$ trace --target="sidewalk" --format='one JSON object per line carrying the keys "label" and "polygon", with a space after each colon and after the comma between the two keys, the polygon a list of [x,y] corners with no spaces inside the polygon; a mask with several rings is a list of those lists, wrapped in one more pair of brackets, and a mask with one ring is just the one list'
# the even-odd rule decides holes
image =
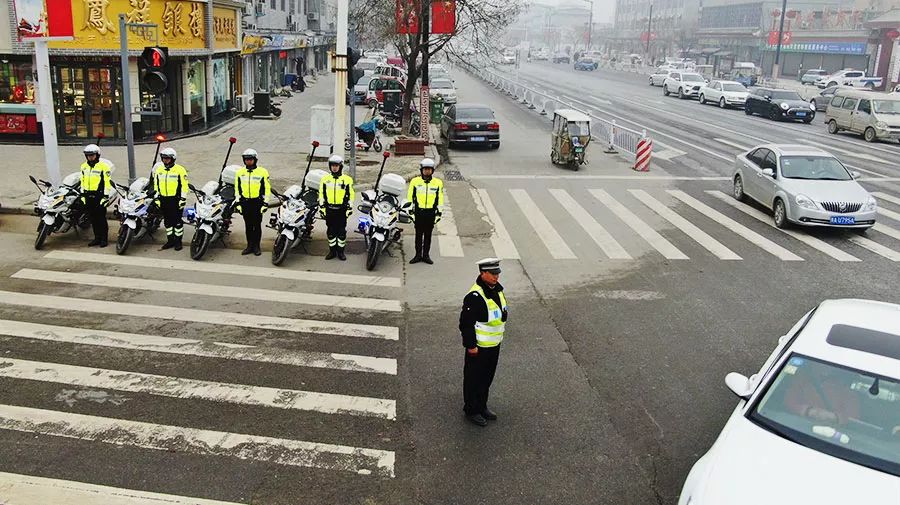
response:
{"label": "sidewalk", "polygon": [[[334,77],[330,74],[324,74],[303,93],[295,93],[291,98],[276,98],[281,104],[282,116],[275,120],[236,119],[228,125],[210,134],[166,142],[163,146],[175,148],[178,153],[178,162],[187,168],[191,182],[199,187],[207,181],[217,179],[229,144],[229,136],[237,139],[229,159],[229,164],[241,164],[241,151],[250,148],[256,149],[259,154],[259,164],[270,171],[273,188],[281,190],[292,184],[299,183],[306,168],[306,158],[311,149],[310,128],[310,113],[312,105],[329,104],[333,101]],[[14,161],[0,166],[0,212],[31,213],[39,191],[28,181],[28,175],[47,179],[43,145],[4,145],[3,158]],[[357,186],[364,190],[375,181],[383,154],[357,152]],[[105,146],[101,145],[102,156],[112,161],[117,166],[112,179],[124,185],[128,180],[127,153],[124,146]],[[59,146],[62,176],[78,171],[84,159],[81,146]],[[418,172],[418,156],[390,157],[384,171],[401,174],[409,178]],[[135,145],[136,172],[139,177],[149,175],[155,145]],[[381,136],[386,149],[393,146],[393,137]],[[438,159],[436,147],[431,144],[425,153]],[[340,139],[338,152],[349,160],[349,154],[343,151],[343,139]],[[324,161],[313,161],[313,168],[327,169]],[[357,121],[362,119],[367,109],[357,107]],[[317,160],[322,156],[327,157],[327,149],[316,152]]]}

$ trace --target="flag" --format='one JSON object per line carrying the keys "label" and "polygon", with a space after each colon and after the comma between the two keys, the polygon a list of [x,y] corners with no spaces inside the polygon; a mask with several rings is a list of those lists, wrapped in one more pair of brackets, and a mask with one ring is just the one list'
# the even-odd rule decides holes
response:
{"label": "flag", "polygon": [[396,21],[396,29],[398,34],[405,34],[409,33],[413,34],[418,33],[419,27],[418,16],[420,8],[419,0],[396,0],[396,9],[395,13]]}
{"label": "flag", "polygon": [[432,0],[431,7],[431,33],[437,34],[454,33],[456,26],[456,0]]}

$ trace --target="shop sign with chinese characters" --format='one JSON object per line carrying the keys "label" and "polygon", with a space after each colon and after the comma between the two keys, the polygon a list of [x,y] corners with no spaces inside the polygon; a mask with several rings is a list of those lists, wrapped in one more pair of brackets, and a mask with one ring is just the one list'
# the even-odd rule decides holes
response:
{"label": "shop sign with chinese characters", "polygon": [[239,19],[237,10],[214,6],[213,13],[213,21],[214,45],[215,49],[238,49],[238,29]]}
{"label": "shop sign with chinese characters", "polygon": [[[73,42],[51,42],[50,47],[56,48],[89,49],[119,49],[118,21],[119,14],[125,14],[128,23],[145,23],[158,25],[159,45],[177,49],[205,49],[205,1],[177,0],[72,0],[72,7],[75,32]],[[129,30],[128,40],[130,47],[141,47],[155,41],[153,30]]]}

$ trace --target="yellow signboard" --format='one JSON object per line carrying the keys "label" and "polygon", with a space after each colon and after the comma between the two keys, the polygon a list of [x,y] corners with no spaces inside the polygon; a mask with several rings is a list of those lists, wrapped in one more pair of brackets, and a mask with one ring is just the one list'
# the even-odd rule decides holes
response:
{"label": "yellow signboard", "polygon": [[[125,14],[127,23],[158,24],[159,45],[175,49],[205,49],[205,18],[206,2],[187,0],[72,0],[72,7],[75,32],[73,41],[63,42],[49,42],[51,48],[90,49],[119,49],[119,14]],[[155,44],[156,40],[154,29],[128,27],[128,46],[133,49]]]}
{"label": "yellow signboard", "polygon": [[214,49],[238,49],[238,31],[239,19],[237,10],[214,6],[213,15]]}

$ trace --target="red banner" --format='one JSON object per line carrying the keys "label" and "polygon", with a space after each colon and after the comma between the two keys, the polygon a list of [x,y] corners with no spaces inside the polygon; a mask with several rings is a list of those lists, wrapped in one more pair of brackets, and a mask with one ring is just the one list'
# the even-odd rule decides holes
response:
{"label": "red banner", "polygon": [[431,4],[431,33],[436,34],[449,34],[455,32],[456,24],[456,0],[433,0]]}
{"label": "red banner", "polygon": [[[770,31],[768,37],[768,46],[776,46],[778,43],[778,39],[779,31]],[[792,32],[788,31],[784,31],[782,34],[782,45],[790,45],[792,38]]]}
{"label": "red banner", "polygon": [[8,114],[0,115],[0,133],[25,133],[27,127],[26,116],[24,115]]}
{"label": "red banner", "polygon": [[14,0],[14,5],[16,24],[19,40],[31,38],[56,37],[72,37],[74,33],[72,9],[72,0]]}
{"label": "red banner", "polygon": [[419,12],[421,7],[418,0],[396,0],[396,10],[395,14],[396,22],[396,29],[398,34],[418,33],[419,29]]}

